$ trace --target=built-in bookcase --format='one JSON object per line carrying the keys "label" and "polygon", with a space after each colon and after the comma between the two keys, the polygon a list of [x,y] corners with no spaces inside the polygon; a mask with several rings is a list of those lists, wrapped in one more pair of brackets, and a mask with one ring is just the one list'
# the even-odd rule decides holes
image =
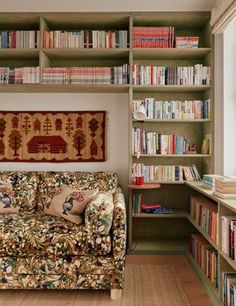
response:
{"label": "built-in bookcase", "polygon": [[[0,92],[33,93],[85,92],[90,93],[127,93],[129,97],[129,104],[127,108],[129,115],[129,183],[132,184],[132,163],[142,163],[146,165],[175,165],[188,166],[195,164],[200,174],[214,173],[214,133],[213,124],[214,120],[213,69],[213,48],[210,23],[210,12],[133,12],[115,13],[109,12],[93,13],[0,13],[0,31],[29,30],[40,30],[40,44],[38,49],[0,49],[0,67],[40,67],[40,71],[47,67],[111,67],[129,64],[129,72],[130,80],[129,84],[63,84],[43,84],[41,74],[39,84],[0,84]],[[160,183],[161,187],[157,189],[146,188],[140,190],[146,203],[160,203],[174,212],[170,215],[138,214],[132,214],[132,188],[129,192],[128,213],[128,252],[135,254],[187,254],[188,241],[191,234],[199,232],[207,239],[207,237],[188,215],[189,200],[188,188],[185,181],[176,182],[162,181],[152,183]],[[211,116],[206,119],[199,119],[175,120],[171,119],[135,121],[133,117],[132,110],[133,100],[141,100],[149,97],[159,100],[210,100]],[[211,67],[211,84],[205,85],[132,85],[132,69],[134,64],[143,65],[152,65],[173,67],[180,66],[192,66],[196,64],[201,64]],[[67,31],[98,30],[110,31],[128,30],[128,43],[127,48],[84,48],[45,48],[43,42],[44,38],[43,31],[57,31]],[[177,134],[186,137],[197,149],[197,154],[166,155],[154,154],[150,155],[142,154],[139,158],[132,154],[132,127],[142,128],[147,131],[165,134]],[[154,27],[171,26],[175,28],[175,36],[199,36],[199,47],[194,49],[160,48],[134,48],[132,33],[135,26]],[[220,254],[219,259],[220,270],[236,269],[235,263],[222,252],[219,246],[215,246]],[[201,154],[202,141],[205,135],[211,135],[211,153]],[[189,255],[189,259],[204,283],[208,283]],[[230,208],[226,205],[222,208],[227,215]],[[214,289],[209,285],[209,294],[215,293]],[[211,295],[219,301],[219,293]]]}

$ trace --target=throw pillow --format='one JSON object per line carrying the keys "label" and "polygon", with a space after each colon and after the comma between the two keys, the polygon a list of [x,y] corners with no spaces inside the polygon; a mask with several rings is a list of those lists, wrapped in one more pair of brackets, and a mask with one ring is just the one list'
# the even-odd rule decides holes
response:
{"label": "throw pillow", "polygon": [[10,182],[0,181],[0,214],[6,214],[17,213],[19,212],[19,208],[15,208],[14,205],[13,187]]}
{"label": "throw pillow", "polygon": [[59,187],[57,192],[52,199],[51,203],[49,207],[44,209],[45,214],[62,217],[68,220],[77,224],[80,224],[84,221],[81,215],[89,201],[97,194],[98,190],[90,190],[86,191],[82,190],[75,190],[68,186],[64,186],[60,188]]}

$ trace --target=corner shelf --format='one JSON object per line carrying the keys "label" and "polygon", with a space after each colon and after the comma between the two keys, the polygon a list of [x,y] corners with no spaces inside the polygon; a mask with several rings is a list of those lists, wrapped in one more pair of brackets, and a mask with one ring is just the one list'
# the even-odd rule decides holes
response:
{"label": "corner shelf", "polygon": [[142,122],[149,123],[184,123],[182,124],[189,123],[204,123],[213,121],[210,119],[148,119],[141,121],[140,121],[133,119],[133,122],[140,123],[144,123]]}
{"label": "corner shelf", "polygon": [[134,214],[131,216],[134,218],[185,218],[187,214],[187,211],[183,210],[175,209],[170,209],[174,212],[171,214],[150,214],[146,213]]}

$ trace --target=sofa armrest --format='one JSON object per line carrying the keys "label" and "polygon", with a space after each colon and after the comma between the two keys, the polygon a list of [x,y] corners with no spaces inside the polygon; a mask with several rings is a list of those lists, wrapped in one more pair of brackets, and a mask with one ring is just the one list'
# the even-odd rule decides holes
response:
{"label": "sofa armrest", "polygon": [[113,250],[113,256],[115,260],[115,261],[119,260],[123,261],[126,251],[126,209],[124,195],[121,188],[117,187],[113,197],[114,201],[113,224],[112,222]]}

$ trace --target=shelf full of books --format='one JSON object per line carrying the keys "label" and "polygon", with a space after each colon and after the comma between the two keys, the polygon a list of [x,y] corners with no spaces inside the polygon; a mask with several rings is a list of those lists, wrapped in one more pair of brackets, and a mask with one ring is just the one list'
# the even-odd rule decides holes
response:
{"label": "shelf full of books", "polygon": [[136,176],[137,177],[143,176],[144,178],[145,183],[160,182],[164,183],[165,182],[183,182],[184,180],[191,181],[198,181],[201,179],[197,169],[196,165],[189,166],[173,165],[145,165],[142,163],[137,163],[133,162],[132,167],[132,178],[134,182]]}

